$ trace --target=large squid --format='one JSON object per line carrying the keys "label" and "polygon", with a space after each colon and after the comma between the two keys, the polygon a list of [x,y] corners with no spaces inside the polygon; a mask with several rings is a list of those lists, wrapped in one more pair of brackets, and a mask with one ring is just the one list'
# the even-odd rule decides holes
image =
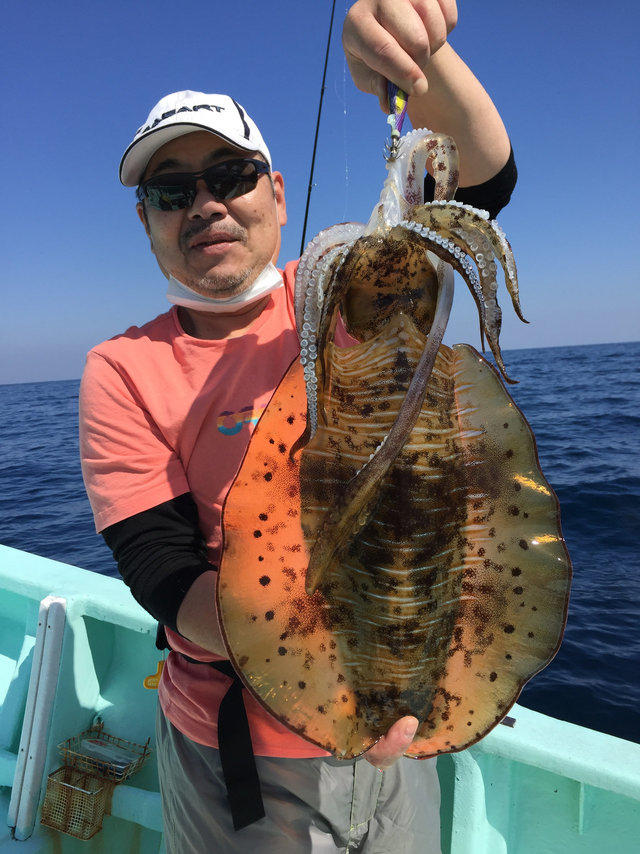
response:
{"label": "large squid", "polygon": [[[508,382],[499,346],[501,315],[497,300],[497,271],[501,267],[516,313],[521,317],[515,263],[503,231],[483,212],[453,200],[458,178],[457,150],[451,138],[421,130],[404,136],[368,225],[340,224],[318,234],[300,260],[296,283],[296,320],[302,348],[260,419],[223,511],[224,549],[218,588],[218,608],[229,655],[247,688],[286,726],[338,757],[355,757],[369,748],[400,715],[414,714],[421,723],[408,755],[422,757],[461,749],[477,741],[505,716],[523,686],[557,651],[565,624],[571,566],[561,533],[557,500],[539,467],[533,434],[492,366],[469,345],[441,345],[453,297],[453,269],[465,280],[478,306],[481,332]],[[431,157],[436,184],[435,201],[424,204],[423,179],[426,159]]]}

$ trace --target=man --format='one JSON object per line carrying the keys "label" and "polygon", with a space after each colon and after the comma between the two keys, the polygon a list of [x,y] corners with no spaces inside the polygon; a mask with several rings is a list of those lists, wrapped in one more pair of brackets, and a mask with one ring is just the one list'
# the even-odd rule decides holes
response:
{"label": "man", "polygon": [[[286,210],[283,176],[273,169],[265,141],[245,110],[228,96],[181,91],[159,101],[121,159],[120,176],[125,186],[138,186],[138,212],[161,270],[169,280],[170,311],[91,350],[81,387],[81,448],[84,476],[98,527],[113,550],[122,574],[137,600],[164,625],[170,652],[160,685],[157,743],[167,850],[171,854],[204,854],[209,851],[311,852],[364,851],[439,852],[438,791],[435,763],[401,759],[416,732],[416,718],[402,718],[361,760],[341,763],[288,731],[233,681],[215,612],[216,567],[221,551],[220,512],[256,421],[299,348],[292,311],[294,262],[279,273],[275,267]],[[385,79],[390,79],[410,93],[409,112],[413,124],[452,134],[460,150],[462,199],[489,208],[493,215],[507,201],[516,178],[508,137],[490,97],[445,40],[457,19],[452,0],[357,0],[346,18],[342,40],[355,83],[377,96],[386,111]],[[237,748],[246,709],[252,743]]]}

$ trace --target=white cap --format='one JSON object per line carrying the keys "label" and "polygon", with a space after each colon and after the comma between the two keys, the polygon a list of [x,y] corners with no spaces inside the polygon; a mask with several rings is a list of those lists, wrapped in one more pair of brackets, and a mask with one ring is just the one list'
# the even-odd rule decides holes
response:
{"label": "white cap", "polygon": [[141,180],[149,160],[160,147],[174,138],[199,130],[206,130],[242,149],[252,152],[260,152],[271,168],[270,153],[256,125],[241,106],[228,95],[208,94],[187,90],[167,95],[155,105],[144,125],[139,129],[122,157],[119,173],[122,184],[126,186],[137,186]]}

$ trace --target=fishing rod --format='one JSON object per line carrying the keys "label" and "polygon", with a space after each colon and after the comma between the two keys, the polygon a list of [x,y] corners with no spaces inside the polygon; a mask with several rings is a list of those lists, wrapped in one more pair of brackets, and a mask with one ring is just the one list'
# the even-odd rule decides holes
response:
{"label": "fishing rod", "polygon": [[315,161],[319,132],[326,77],[331,41],[335,7],[335,0],[333,0],[331,12],[330,22],[322,81],[316,127],[313,149],[305,211],[302,234],[300,251],[300,255],[304,253],[306,232],[310,204],[310,200],[313,184],[313,180]]}

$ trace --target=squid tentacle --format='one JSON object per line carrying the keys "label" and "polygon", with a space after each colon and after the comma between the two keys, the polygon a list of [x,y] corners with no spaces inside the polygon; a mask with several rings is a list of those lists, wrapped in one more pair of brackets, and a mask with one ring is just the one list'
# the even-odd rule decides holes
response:
{"label": "squid tentacle", "polygon": [[351,222],[332,226],[320,232],[309,243],[300,259],[296,275],[294,302],[296,325],[299,335],[302,330],[305,310],[311,314],[311,323],[319,314],[320,308],[315,293],[311,293],[309,289],[310,281],[315,271],[323,267],[327,253],[355,240],[362,235],[365,225]]}
{"label": "squid tentacle", "polygon": [[300,360],[303,368],[307,402],[307,423],[304,433],[292,449],[291,454],[308,442],[318,428],[318,386],[323,387],[322,361],[317,359],[323,314],[326,310],[327,296],[331,291],[336,270],[336,262],[339,267],[353,241],[361,235],[365,226],[355,223],[345,223],[327,229],[319,233],[309,244],[299,263],[295,285],[295,308],[296,324],[301,346]]}
{"label": "squid tentacle", "polygon": [[526,323],[519,306],[516,271],[512,256],[507,255],[501,242],[495,222],[487,219],[481,211],[453,202],[444,204],[424,205],[417,208],[412,212],[412,221],[423,224],[428,234],[447,245],[452,242],[459,250],[472,258],[477,268],[477,276],[469,277],[462,273],[478,306],[482,341],[485,335],[502,374],[507,381],[514,382],[507,375],[500,352],[499,343],[502,313],[497,300],[498,281],[496,277],[497,267],[493,258],[500,260],[508,290],[518,316]]}
{"label": "squid tentacle", "polygon": [[474,277],[474,288],[472,292],[479,309],[481,337],[484,349],[484,342],[485,336],[493,352],[495,352],[501,329],[501,311],[496,296],[498,285],[495,273],[498,269],[493,261],[494,254],[491,243],[485,232],[479,230],[470,236],[469,242],[460,237],[458,230],[453,228],[448,228],[438,222],[437,232],[448,236],[464,252],[473,259],[477,270],[477,281]]}
{"label": "squid tentacle", "polygon": [[328,333],[325,322],[327,303],[333,300],[335,273],[340,268],[351,244],[345,246],[336,246],[326,254],[322,267],[311,270],[308,287],[308,300],[303,313],[300,334],[300,363],[302,367],[307,399],[307,421],[305,430],[300,438],[291,449],[292,456],[311,439],[317,430],[319,417],[323,416],[326,424],[323,402],[323,391],[325,383],[325,371],[323,359],[318,355],[323,353]]}
{"label": "squid tentacle", "polygon": [[[499,261],[502,267],[508,291],[511,297],[514,309],[520,320],[527,322],[523,316],[520,305],[517,271],[512,249],[502,229],[495,220],[490,220],[487,212],[454,201],[446,204],[436,202],[422,206],[431,219],[433,228],[447,227],[458,233],[464,238],[466,233],[470,236],[481,234],[491,243],[492,253]],[[445,211],[444,218],[438,218],[438,209]],[[468,239],[469,245],[474,241]]]}

